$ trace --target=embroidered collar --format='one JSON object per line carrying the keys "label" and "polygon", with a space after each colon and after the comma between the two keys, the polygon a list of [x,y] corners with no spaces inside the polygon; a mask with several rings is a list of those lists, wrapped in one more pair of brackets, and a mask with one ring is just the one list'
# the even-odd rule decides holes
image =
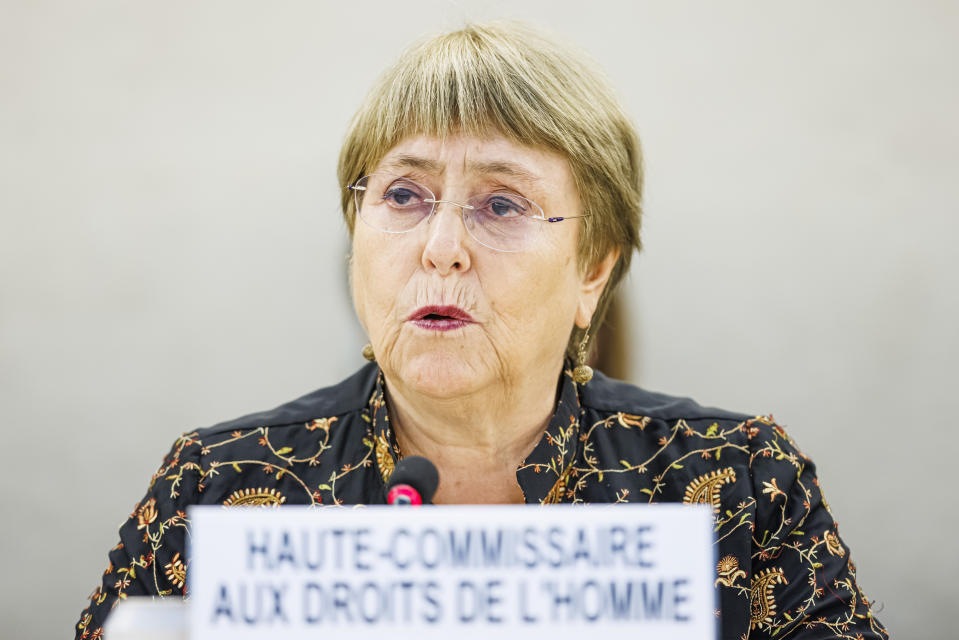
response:
{"label": "embroidered collar", "polygon": [[[563,501],[573,470],[573,465],[580,444],[580,418],[581,412],[578,388],[572,377],[569,363],[567,363],[558,383],[557,402],[555,411],[539,443],[517,469],[517,479],[528,503],[555,504]],[[391,427],[387,406],[383,373],[379,371],[364,417],[370,424],[370,433],[377,468],[385,486],[393,472],[396,462],[402,455]]]}

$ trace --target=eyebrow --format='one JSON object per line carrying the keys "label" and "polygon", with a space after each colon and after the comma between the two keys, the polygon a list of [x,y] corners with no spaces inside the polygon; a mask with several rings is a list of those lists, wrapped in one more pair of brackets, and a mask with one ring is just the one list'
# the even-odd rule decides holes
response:
{"label": "eyebrow", "polygon": [[385,168],[411,168],[423,170],[430,173],[441,173],[445,166],[441,163],[417,156],[403,154],[391,159],[386,163]]}
{"label": "eyebrow", "polygon": [[488,162],[470,162],[468,165],[468,170],[473,173],[503,175],[523,180],[533,184],[537,184],[541,182],[540,177],[532,173],[518,164],[506,161],[492,161]]}
{"label": "eyebrow", "polygon": [[[503,175],[523,180],[534,185],[541,183],[541,178],[518,164],[507,161],[471,162],[467,166],[468,172],[484,175]],[[442,173],[446,164],[418,156],[403,154],[390,159],[386,164],[386,168],[412,168],[421,170],[434,174]]]}

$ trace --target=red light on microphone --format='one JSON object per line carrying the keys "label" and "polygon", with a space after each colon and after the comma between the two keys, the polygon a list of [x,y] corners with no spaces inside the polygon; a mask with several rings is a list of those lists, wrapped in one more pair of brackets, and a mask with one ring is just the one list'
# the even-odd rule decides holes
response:
{"label": "red light on microphone", "polygon": [[418,506],[422,504],[422,499],[420,494],[413,486],[406,484],[400,484],[391,488],[387,496],[387,502],[389,505],[404,506]]}

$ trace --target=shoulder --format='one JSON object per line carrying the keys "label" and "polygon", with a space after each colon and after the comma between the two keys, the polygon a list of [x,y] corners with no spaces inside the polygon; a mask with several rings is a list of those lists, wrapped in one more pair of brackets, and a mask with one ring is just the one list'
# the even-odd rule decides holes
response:
{"label": "shoulder", "polygon": [[716,513],[736,513],[735,522],[726,523],[727,515],[720,519],[723,527],[738,528],[746,522],[743,509],[755,504],[774,474],[782,491],[787,491],[789,475],[795,476],[797,467],[807,463],[782,430],[770,418],[703,406],[689,398],[651,392],[597,373],[589,383],[580,388],[581,418],[579,480],[576,497],[585,501],[602,502],[632,499],[653,502],[703,503],[712,506]]}
{"label": "shoulder", "polygon": [[[369,501],[379,487],[375,482],[374,448],[372,443],[367,408],[374,391],[379,369],[371,363],[340,383],[313,392],[269,410],[254,413],[182,435],[174,446],[175,453],[155,477],[153,491],[159,495],[176,495],[182,504],[258,505],[263,504],[336,504]],[[338,480],[334,490],[332,476]]]}
{"label": "shoulder", "polygon": [[322,388],[271,409],[253,413],[203,429],[198,432],[199,436],[210,436],[219,433],[268,426],[279,426],[305,423],[317,418],[337,416],[358,411],[365,407],[375,386],[378,369],[374,362],[366,365],[350,377],[334,385]]}
{"label": "shoulder", "polygon": [[[812,465],[811,460],[803,454],[790,435],[769,415],[739,412],[701,405],[691,398],[650,391],[596,372],[592,381],[580,388],[580,400],[583,411],[591,424],[603,424],[608,437],[636,439],[647,441],[668,438],[671,444],[682,445],[680,451],[667,450],[678,455],[689,453],[688,446],[701,453],[725,447],[734,447],[741,455],[739,463],[751,472],[757,464],[768,464],[770,457],[776,462],[784,462],[801,471],[804,465]],[[625,429],[610,429],[612,422]],[[632,425],[641,426],[638,430],[628,429]],[[670,437],[674,433],[681,437],[677,439]]]}
{"label": "shoulder", "polygon": [[690,398],[649,391],[620,380],[612,379],[597,371],[591,381],[580,389],[580,400],[583,407],[600,413],[626,413],[665,421],[688,420],[728,420],[742,422],[754,416],[716,408],[702,406]]}

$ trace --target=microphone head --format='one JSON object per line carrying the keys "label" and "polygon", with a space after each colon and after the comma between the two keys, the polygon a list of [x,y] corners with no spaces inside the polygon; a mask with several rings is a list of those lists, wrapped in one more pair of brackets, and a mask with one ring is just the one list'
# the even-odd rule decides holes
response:
{"label": "microphone head", "polygon": [[439,475],[436,466],[427,458],[419,456],[408,456],[400,459],[397,463],[389,481],[387,488],[388,492],[397,485],[410,485],[419,493],[423,503],[427,504],[431,503],[439,484]]}

